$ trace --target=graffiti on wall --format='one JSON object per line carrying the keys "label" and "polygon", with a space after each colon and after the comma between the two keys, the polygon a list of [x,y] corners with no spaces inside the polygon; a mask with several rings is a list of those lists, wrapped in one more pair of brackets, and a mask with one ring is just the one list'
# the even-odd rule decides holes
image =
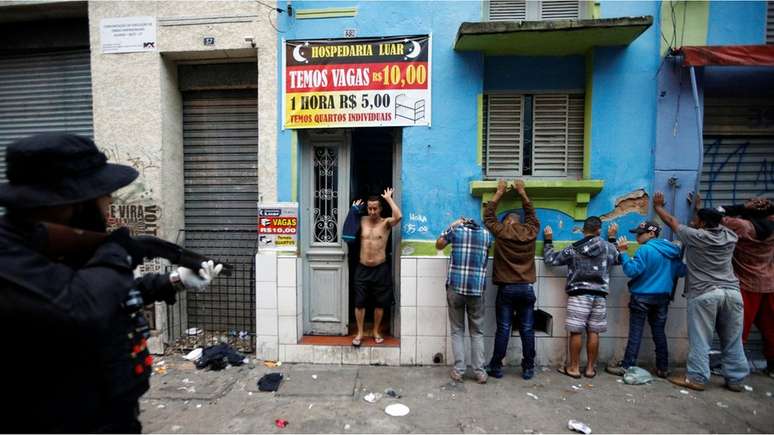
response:
{"label": "graffiti on wall", "polygon": [[110,147],[101,149],[106,155],[110,161],[128,165],[137,170],[140,174],[137,180],[113,194],[114,201],[125,203],[144,201],[149,201],[153,199],[154,195],[153,189],[145,185],[146,171],[153,169],[161,169],[157,163],[161,160],[146,154],[141,156],[133,155],[127,152],[121,153],[116,145]]}
{"label": "graffiti on wall", "polygon": [[[770,158],[774,153],[774,142],[763,147],[764,156],[760,156],[760,146],[756,146],[749,141],[740,142],[729,138],[725,144],[723,138],[717,138],[710,145],[705,145],[704,158],[704,169],[707,180],[703,190],[705,203],[710,206],[741,202],[752,196],[770,196],[774,190],[774,158]],[[728,153],[729,146],[734,149]]]}
{"label": "graffiti on wall", "polygon": [[409,213],[409,217],[408,221],[404,226],[404,230],[406,235],[424,234],[429,232],[428,225],[428,220],[426,216],[421,214],[413,213]]}

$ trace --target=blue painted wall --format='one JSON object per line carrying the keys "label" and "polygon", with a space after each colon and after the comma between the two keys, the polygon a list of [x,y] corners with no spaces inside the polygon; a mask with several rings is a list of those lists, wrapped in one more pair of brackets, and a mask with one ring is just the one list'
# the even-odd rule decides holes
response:
{"label": "blue painted wall", "polygon": [[[660,6],[658,2],[606,2],[601,3],[601,18],[650,15],[654,17],[654,24],[628,46],[597,48],[593,50],[591,157],[591,178],[605,180],[604,188],[590,203],[589,214],[600,215],[613,209],[618,198],[637,189],[644,189],[651,194],[653,180],[657,85],[656,80],[659,63],[659,12]],[[631,213],[615,219],[622,229],[634,227],[645,217],[636,213]]]}
{"label": "blue painted wall", "polygon": [[[581,57],[485,57],[476,53],[458,53],[453,50],[455,35],[462,21],[481,21],[481,3],[476,1],[462,2],[313,2],[293,1],[294,9],[358,5],[358,15],[352,18],[309,20],[289,20],[283,14],[277,25],[286,32],[279,37],[289,39],[342,37],[344,28],[356,28],[359,36],[379,36],[432,33],[432,86],[433,100],[432,127],[403,128],[403,165],[401,177],[402,204],[405,220],[402,235],[404,239],[434,240],[447,224],[460,215],[478,216],[481,202],[469,194],[469,182],[483,177],[477,161],[477,96],[486,90],[581,89],[585,88],[585,59]],[[591,178],[605,180],[605,187],[590,203],[589,214],[601,215],[614,210],[616,199],[640,188],[652,193],[653,186],[662,187],[654,177],[656,162],[654,151],[657,140],[657,105],[659,101],[659,2],[611,2],[601,3],[602,18],[629,16],[653,15],[655,24],[629,46],[593,49],[593,88],[591,144]],[[278,187],[281,200],[290,200],[290,130],[278,133]],[[579,223],[561,212],[540,209],[538,213],[541,223],[553,226],[557,239],[577,239]],[[428,220],[428,232],[407,234],[410,213],[425,215]],[[639,223],[646,216],[630,213],[614,219],[624,230]],[[686,109],[693,109],[691,100],[682,100]],[[693,125],[687,120],[681,120],[686,131]]]}
{"label": "blue painted wall", "polygon": [[[340,2],[292,1],[295,9],[358,6],[357,17],[348,18],[301,20],[289,19],[283,13],[278,25],[282,29],[288,29],[279,37],[287,39],[341,38],[345,28],[356,28],[358,37],[416,34],[432,34],[432,126],[403,128],[401,190],[404,219],[403,238],[433,240],[452,221],[461,215],[478,216],[481,202],[469,194],[469,182],[481,178],[480,167],[477,163],[477,96],[483,92],[483,56],[477,53],[458,53],[452,50],[457,30],[463,21],[481,21],[481,3],[476,1],[454,2]],[[278,191],[280,200],[290,200],[290,130],[283,130],[278,135]],[[428,232],[406,234],[410,213],[426,215]],[[278,94],[278,107],[281,107],[281,95]],[[285,2],[278,2],[279,7],[285,7]]]}
{"label": "blue painted wall", "polygon": [[485,73],[484,80],[484,90],[489,91],[512,90],[583,90],[585,86],[585,58],[581,56],[549,57],[487,56],[484,62]]}
{"label": "blue painted wall", "polygon": [[710,2],[707,42],[708,45],[742,45],[765,44],[765,34],[766,12],[767,6],[765,1],[719,1],[715,0]]}

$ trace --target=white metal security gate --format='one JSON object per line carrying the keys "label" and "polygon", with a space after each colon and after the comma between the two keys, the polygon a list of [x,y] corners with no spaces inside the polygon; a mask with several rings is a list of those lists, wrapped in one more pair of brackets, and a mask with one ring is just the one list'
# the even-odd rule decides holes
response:
{"label": "white metal security gate", "polygon": [[0,58],[0,180],[5,180],[5,148],[11,142],[37,133],[67,132],[93,137],[92,99],[90,65],[90,53],[88,49],[73,50],[6,56]]}

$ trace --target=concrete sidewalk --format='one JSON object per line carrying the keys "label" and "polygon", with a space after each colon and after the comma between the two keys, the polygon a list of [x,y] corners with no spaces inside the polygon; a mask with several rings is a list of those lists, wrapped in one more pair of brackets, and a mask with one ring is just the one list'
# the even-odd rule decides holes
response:
{"label": "concrete sidewalk", "polygon": [[[193,364],[177,356],[163,358],[167,373],[153,375],[151,390],[141,400],[141,417],[145,432],[183,433],[294,433],[298,432],[347,433],[469,433],[492,432],[530,433],[568,433],[568,419],[581,420],[590,426],[594,433],[725,433],[757,433],[774,431],[774,380],[759,374],[752,375],[745,384],[753,388],[753,392],[735,393],[722,389],[722,378],[713,377],[712,384],[705,392],[684,392],[660,378],[650,385],[632,386],[618,382],[621,378],[601,372],[596,378],[575,380],[557,373],[553,368],[539,368],[534,379],[524,382],[519,376],[519,369],[508,369],[503,379],[491,379],[485,386],[468,379],[460,385],[450,382],[447,367],[405,367],[287,364],[271,370],[260,364],[230,368],[217,372],[196,370]],[[277,393],[258,392],[256,382],[264,373],[281,371],[286,377]],[[374,404],[362,399],[369,392],[383,392],[388,387],[398,390],[403,397],[397,399],[384,397]],[[406,417],[390,417],[383,410],[390,403],[403,403],[411,409]],[[290,424],[282,430],[273,423],[279,418],[287,420]]]}

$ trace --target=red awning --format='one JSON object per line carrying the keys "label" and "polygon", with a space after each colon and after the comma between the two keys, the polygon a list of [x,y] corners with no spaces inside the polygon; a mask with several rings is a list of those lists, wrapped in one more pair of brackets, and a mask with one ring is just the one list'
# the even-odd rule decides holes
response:
{"label": "red awning", "polygon": [[677,51],[684,56],[683,66],[774,66],[774,45],[736,45],[732,46],[690,46],[682,47]]}

